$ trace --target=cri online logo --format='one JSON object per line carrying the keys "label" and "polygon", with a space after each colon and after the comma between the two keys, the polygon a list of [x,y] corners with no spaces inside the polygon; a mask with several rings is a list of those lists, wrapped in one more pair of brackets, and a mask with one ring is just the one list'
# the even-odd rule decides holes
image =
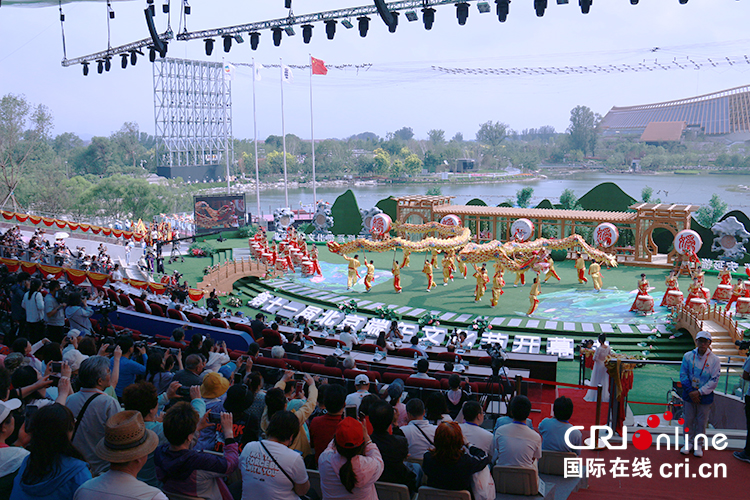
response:
{"label": "cri online logo", "polygon": [[[591,436],[599,429],[599,441],[608,449],[616,449],[623,450],[627,448],[628,436],[628,427],[623,425],[622,438],[622,444],[618,446],[610,444],[609,440],[615,434],[609,426],[590,426]],[[634,447],[642,452],[646,450],[653,444],[654,439],[650,431],[645,429],[639,429],[633,434],[632,441]],[[570,449],[595,449],[594,439],[590,440],[590,445],[579,446],[570,442],[570,433],[575,429],[584,430],[584,426],[573,426],[566,430],[565,441]],[[711,448],[718,450],[724,450],[728,445],[725,434],[717,433],[711,437]],[[708,448],[708,437],[704,434],[698,434],[694,439],[694,448]],[[678,422],[679,426],[674,427],[674,442],[675,450],[679,448],[679,434],[684,424],[684,419],[679,417]],[[667,450],[670,450],[670,436],[666,434],[657,434],[656,439],[656,449],[660,450],[661,441],[664,440]],[[652,415],[647,418],[647,426],[653,429],[657,428],[661,423],[660,416]],[[662,415],[666,422],[672,421],[673,416],[672,412],[668,411]],[[689,428],[685,428],[685,442],[689,441]],[[698,442],[702,437],[703,445]]]}

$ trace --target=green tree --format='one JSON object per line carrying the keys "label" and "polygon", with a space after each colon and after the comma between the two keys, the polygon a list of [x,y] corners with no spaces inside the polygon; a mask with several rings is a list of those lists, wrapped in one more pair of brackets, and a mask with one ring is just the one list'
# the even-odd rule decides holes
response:
{"label": "green tree", "polygon": [[438,129],[433,129],[428,132],[428,136],[431,143],[433,147],[438,147],[442,146],[445,142],[445,131]]}
{"label": "green tree", "polygon": [[481,124],[479,129],[476,134],[476,140],[481,143],[491,147],[494,150],[501,144],[506,137],[508,129],[508,125],[504,123],[488,121],[487,123]]}
{"label": "green tree", "polygon": [[76,156],[73,160],[73,170],[80,174],[91,174],[101,176],[107,176],[114,172],[121,170],[116,163],[115,158],[114,146],[110,140],[105,137],[93,137],[89,145]]}
{"label": "green tree", "polygon": [[404,159],[404,172],[411,176],[417,175],[421,173],[423,165],[422,161],[416,154],[412,153]]}
{"label": "green tree", "polygon": [[372,168],[372,172],[377,175],[387,175],[390,169],[391,165],[391,161],[390,156],[388,152],[380,148],[379,148],[374,151],[375,155],[373,159]]}
{"label": "green tree", "polygon": [[653,194],[653,190],[654,189],[649,186],[647,186],[642,189],[641,195],[643,203],[661,203],[661,200],[657,198],[658,199],[652,199]]}
{"label": "green tree", "polygon": [[579,105],[571,110],[570,119],[570,124],[567,130],[570,148],[581,150],[585,154],[588,150],[593,156],[597,140],[596,129],[601,119],[601,117],[586,106]]}
{"label": "green tree", "polygon": [[392,134],[398,139],[402,141],[408,141],[413,138],[414,134],[412,127],[403,127]]}
{"label": "green tree", "polygon": [[119,130],[111,135],[110,140],[114,148],[114,152],[123,158],[122,164],[127,164],[132,166],[132,171],[135,171],[138,166],[137,162],[145,149],[140,142],[140,133],[138,124],[134,122],[126,122]]}
{"label": "green tree", "polygon": [[430,188],[429,188],[426,193],[427,196],[440,196],[442,195],[442,191],[440,186],[434,186]]}
{"label": "green tree", "polygon": [[517,206],[523,208],[528,208],[534,191],[532,187],[526,187],[516,192],[516,198]]}
{"label": "green tree", "polygon": [[575,210],[581,210],[582,208],[579,203],[577,198],[574,193],[572,189],[565,189],[560,196],[559,203],[562,209]]}
{"label": "green tree", "polygon": [[464,141],[464,138],[462,133],[460,132],[456,132],[456,133],[451,140],[452,142],[461,143]]}
{"label": "green tree", "polygon": [[719,196],[720,195],[714,193],[709,202],[708,206],[703,206],[698,209],[696,213],[696,219],[704,228],[709,228],[719,221],[722,216],[728,210],[728,204],[723,201]]}
{"label": "green tree", "polygon": [[[270,174],[283,174],[284,169],[283,162],[284,154],[280,151],[272,151],[266,155],[265,162]],[[297,162],[296,157],[287,151],[287,171],[290,172],[296,166]]]}

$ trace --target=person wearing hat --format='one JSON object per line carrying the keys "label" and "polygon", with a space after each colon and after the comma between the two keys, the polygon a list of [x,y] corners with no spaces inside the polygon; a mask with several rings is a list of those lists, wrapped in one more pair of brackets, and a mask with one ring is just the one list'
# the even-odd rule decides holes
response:
{"label": "person wearing hat", "polygon": [[[204,378],[201,387],[201,393],[206,405],[206,412],[217,414],[222,412],[226,393],[230,385],[229,380],[220,374],[215,372],[208,372]],[[215,426],[212,425],[201,430],[198,435],[198,439],[195,447],[196,451],[208,450],[213,452],[217,439]]]}
{"label": "person wearing hat", "polygon": [[109,471],[82,484],[75,493],[73,500],[122,500],[127,499],[150,500],[163,500],[167,498],[162,491],[137,479],[137,475],[159,443],[159,439],[154,432],[146,428],[142,415],[137,411],[124,411],[110,417],[105,426],[105,434],[94,449],[98,457],[110,463]]}
{"label": "person wearing hat", "polygon": [[375,483],[383,473],[385,465],[378,448],[371,440],[365,429],[364,423],[351,417],[346,417],[339,424],[334,438],[319,459],[319,467],[321,488],[323,498],[333,500],[343,499],[354,500],[378,500]]}
{"label": "person wearing hat", "polygon": [[[680,452],[685,455],[689,454],[693,444],[690,440],[700,434],[705,434],[706,427],[714,397],[713,393],[718,384],[721,366],[720,359],[710,350],[711,340],[711,334],[706,331],[699,331],[695,336],[696,349],[688,352],[683,356],[680,373],[680,379],[683,389],[684,411],[684,423],[685,443]],[[699,447],[695,447],[694,452],[695,457],[703,457],[703,450]]]}
{"label": "person wearing hat", "polygon": [[370,381],[368,376],[365,374],[360,374],[355,377],[355,386],[357,390],[356,392],[348,395],[346,399],[346,406],[356,406],[358,410],[360,405],[363,398],[369,394]]}
{"label": "person wearing hat", "polygon": [[0,498],[7,499],[9,498],[15,476],[23,461],[30,453],[22,447],[14,446],[9,446],[5,444],[7,439],[14,434],[15,426],[15,420],[12,412],[21,407],[21,401],[17,399],[12,399],[7,401],[0,401]]}

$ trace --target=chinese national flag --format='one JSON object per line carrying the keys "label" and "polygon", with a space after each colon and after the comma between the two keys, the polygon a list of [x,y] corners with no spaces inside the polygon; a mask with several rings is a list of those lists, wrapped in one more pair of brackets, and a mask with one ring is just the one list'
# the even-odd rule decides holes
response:
{"label": "chinese national flag", "polygon": [[326,75],[328,71],[323,60],[317,59],[311,56],[312,74],[315,75]]}

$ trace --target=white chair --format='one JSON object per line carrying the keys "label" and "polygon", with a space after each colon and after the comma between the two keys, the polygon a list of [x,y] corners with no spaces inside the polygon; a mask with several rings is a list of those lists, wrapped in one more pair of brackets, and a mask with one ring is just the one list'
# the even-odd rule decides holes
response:
{"label": "white chair", "polygon": [[564,452],[547,450],[543,450],[541,459],[539,460],[538,467],[540,474],[546,474],[558,476],[565,476],[565,458],[577,458],[576,454],[572,452]]}
{"label": "white chair", "polygon": [[492,471],[497,493],[510,494],[530,496],[539,494],[538,474],[535,468],[508,466],[495,466]]}
{"label": "white chair", "polygon": [[307,472],[310,484],[310,489],[315,491],[319,495],[319,499],[323,497],[322,493],[320,475],[319,471],[313,470],[308,469]]}
{"label": "white chair", "polygon": [[376,482],[375,485],[376,490],[379,500],[411,500],[411,496],[408,487],[402,484],[398,484],[385,482]]}
{"label": "white chair", "polygon": [[418,493],[417,500],[471,500],[471,493],[466,490],[455,491],[449,490],[445,490],[423,486],[419,488]]}

